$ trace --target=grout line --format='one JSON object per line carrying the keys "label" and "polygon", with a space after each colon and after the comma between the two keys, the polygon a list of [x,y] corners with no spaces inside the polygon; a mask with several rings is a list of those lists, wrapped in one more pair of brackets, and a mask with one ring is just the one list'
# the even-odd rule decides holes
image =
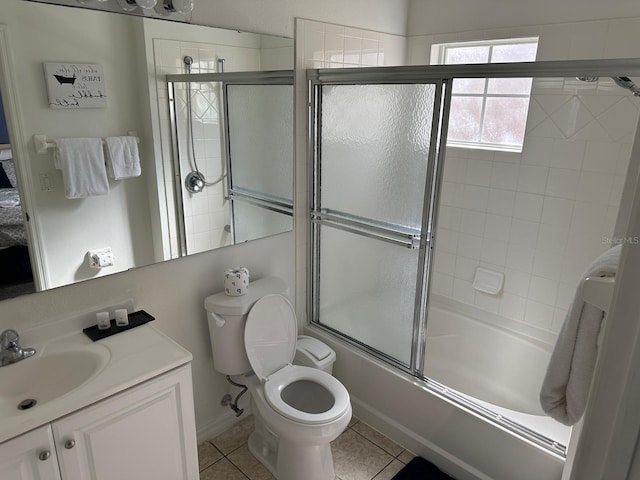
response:
{"label": "grout line", "polygon": [[235,464],[228,456],[229,455],[241,448],[247,443],[245,442],[241,445],[232,451],[225,455],[216,447],[209,441],[205,441],[210,444],[223,456],[217,460],[213,463],[205,468],[201,470],[199,470],[199,474],[201,474],[218,463],[225,459],[243,475],[246,479],[251,480],[251,478],[242,470],[240,466]]}
{"label": "grout line", "polygon": [[[386,468],[397,458],[392,454],[373,441],[369,439],[354,429],[349,427],[352,431],[358,435],[366,441],[378,448],[391,457],[390,461],[386,464],[376,473],[369,479],[373,480]],[[403,450],[404,452],[404,447]]]}
{"label": "grout line", "polygon": [[371,480],[375,480],[375,478],[379,475],[390,465],[392,464],[395,459],[396,458],[392,458],[389,462],[388,464],[387,464],[371,478]]}
{"label": "grout line", "polygon": [[[354,428],[353,431],[370,442],[371,443],[376,446],[384,452],[391,456],[395,459],[396,458],[400,455],[406,450],[403,446],[396,443],[402,450],[396,455],[395,455],[387,450],[382,446],[377,444],[374,440],[368,438],[356,430]],[[393,440],[390,439],[385,435],[380,432],[378,432],[378,433],[394,443]],[[366,425],[373,429],[373,427],[371,427],[367,424],[364,425]]]}

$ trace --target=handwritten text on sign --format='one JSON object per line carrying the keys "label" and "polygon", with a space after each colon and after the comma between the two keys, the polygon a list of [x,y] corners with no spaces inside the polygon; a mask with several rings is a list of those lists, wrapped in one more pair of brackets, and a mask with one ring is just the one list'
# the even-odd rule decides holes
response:
{"label": "handwritten text on sign", "polygon": [[45,73],[50,107],[63,109],[72,108],[98,108],[106,106],[106,94],[103,70],[101,65],[95,64],[51,63],[44,63]]}

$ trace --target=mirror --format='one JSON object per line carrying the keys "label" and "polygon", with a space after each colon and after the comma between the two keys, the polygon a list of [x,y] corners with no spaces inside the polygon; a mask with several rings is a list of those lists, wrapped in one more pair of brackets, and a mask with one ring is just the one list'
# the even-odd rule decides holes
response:
{"label": "mirror", "polygon": [[[0,30],[0,48],[9,58],[0,64],[0,84],[11,141],[0,158],[4,172],[14,167],[17,179],[1,193],[14,189],[19,195],[24,216],[22,241],[0,242],[0,299],[52,288],[292,229],[293,153],[293,85],[278,85],[281,102],[274,100],[269,85],[256,81],[233,83],[233,71],[261,79],[260,71],[292,70],[294,40],[135,16],[17,0],[4,0]],[[108,179],[109,191],[105,195],[74,199],[66,198],[62,172],[54,167],[53,148],[38,154],[32,136],[45,135],[48,142],[67,137],[109,138],[130,134],[138,138],[141,175],[119,180]],[[50,108],[43,63],[55,63],[76,66],[99,65],[104,73],[105,106],[96,108]],[[3,250],[27,243],[34,277],[31,283],[19,277],[18,285],[7,285],[9,264],[3,263]],[[187,73],[196,75],[227,72],[213,82],[191,81],[188,103],[185,83],[170,100],[166,76]],[[109,248],[113,254],[113,265],[91,269],[89,253]],[[243,174],[261,169],[270,173],[268,185],[242,184]],[[194,194],[185,187],[186,176],[194,171],[203,174],[205,187]],[[261,124],[275,126],[267,136],[255,130]],[[260,201],[239,198],[242,193],[257,193]],[[0,206],[0,216],[9,209]]]}

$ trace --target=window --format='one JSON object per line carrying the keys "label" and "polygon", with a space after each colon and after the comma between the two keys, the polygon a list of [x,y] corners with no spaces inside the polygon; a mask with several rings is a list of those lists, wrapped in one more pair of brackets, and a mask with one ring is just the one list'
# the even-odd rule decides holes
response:
{"label": "window", "polygon": [[[531,78],[492,78],[488,79],[454,79],[452,91],[451,106],[447,146],[521,152],[524,138],[532,80]],[[535,61],[538,38],[514,39],[442,44],[434,45],[432,49],[432,64],[460,64],[517,62]]]}

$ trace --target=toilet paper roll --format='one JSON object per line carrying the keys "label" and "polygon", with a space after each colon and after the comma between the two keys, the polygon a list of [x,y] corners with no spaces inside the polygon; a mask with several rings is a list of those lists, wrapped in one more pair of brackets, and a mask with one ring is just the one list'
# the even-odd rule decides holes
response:
{"label": "toilet paper roll", "polygon": [[234,267],[225,269],[224,281],[225,293],[230,296],[239,296],[244,295],[248,292],[249,284],[249,272],[247,268],[243,267]]}

